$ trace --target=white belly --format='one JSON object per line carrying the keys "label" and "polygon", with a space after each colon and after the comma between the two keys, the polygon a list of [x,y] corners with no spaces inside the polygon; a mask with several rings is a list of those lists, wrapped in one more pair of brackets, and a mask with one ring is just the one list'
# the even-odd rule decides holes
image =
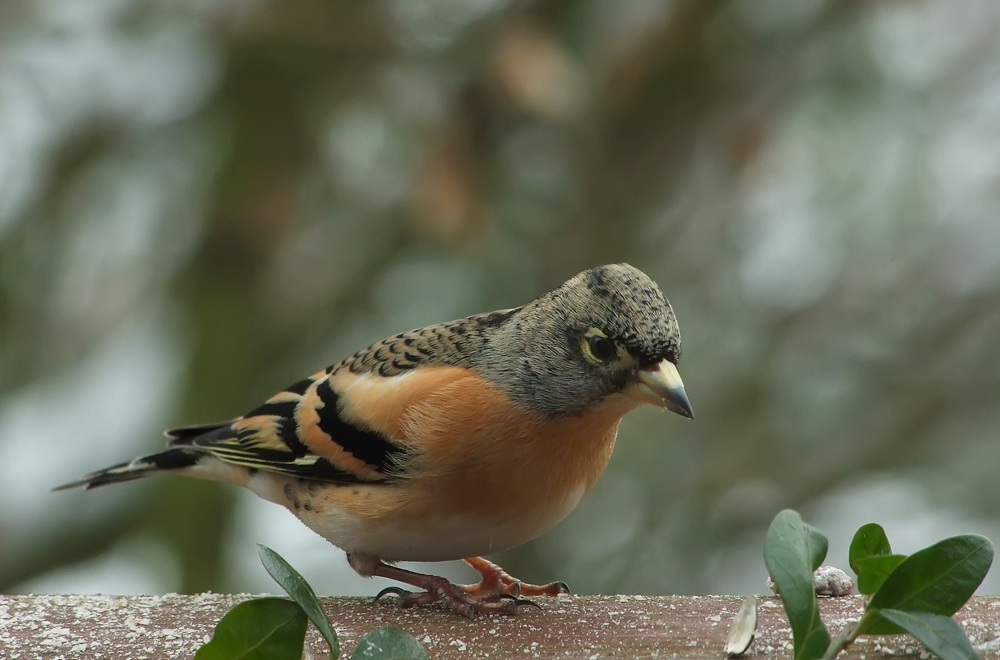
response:
{"label": "white belly", "polygon": [[491,554],[516,547],[544,533],[572,511],[585,494],[585,488],[581,486],[567,495],[563,500],[537,510],[531,519],[498,519],[488,521],[461,516],[445,516],[413,521],[376,525],[340,511],[326,511],[322,516],[315,513],[299,512],[301,520],[309,527],[333,544],[347,551],[372,555],[388,561],[412,561],[427,562],[446,561]]}

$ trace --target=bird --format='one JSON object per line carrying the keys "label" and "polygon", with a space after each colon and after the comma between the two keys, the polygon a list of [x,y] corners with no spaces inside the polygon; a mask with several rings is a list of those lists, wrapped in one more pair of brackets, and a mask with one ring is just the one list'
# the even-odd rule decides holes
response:
{"label": "bird", "polygon": [[[681,337],[674,311],[656,283],[639,269],[624,263],[590,268],[525,305],[420,328],[388,337],[290,386],[242,416],[226,422],[179,427],[165,432],[169,440],[166,450],[115,465],[54,489],[92,488],[167,473],[237,484],[287,509],[309,528],[346,553],[350,565],[360,576],[388,578],[421,591],[385,588],[375,599],[391,598],[402,608],[439,602],[464,617],[493,612],[514,614],[524,605],[539,606],[529,598],[570,593],[564,581],[540,585],[523,583],[483,556],[514,548],[542,534],[570,513],[593,487],[609,462],[623,415],[646,403],[693,419],[693,410],[677,368],[681,355]],[[398,567],[398,561],[436,562],[462,559],[482,576],[479,583],[459,586],[444,578]]]}

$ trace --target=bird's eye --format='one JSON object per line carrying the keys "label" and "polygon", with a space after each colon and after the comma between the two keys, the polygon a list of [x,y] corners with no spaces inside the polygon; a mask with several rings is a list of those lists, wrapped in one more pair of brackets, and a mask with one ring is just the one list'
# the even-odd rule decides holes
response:
{"label": "bird's eye", "polygon": [[599,335],[592,335],[587,342],[591,353],[597,360],[606,361],[612,358],[616,353],[613,343],[606,337]]}

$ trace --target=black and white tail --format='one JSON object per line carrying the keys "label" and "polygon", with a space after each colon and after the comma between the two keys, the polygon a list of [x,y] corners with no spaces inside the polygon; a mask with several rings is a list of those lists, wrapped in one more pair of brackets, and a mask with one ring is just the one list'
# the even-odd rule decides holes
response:
{"label": "black and white tail", "polygon": [[79,487],[90,489],[107,484],[128,481],[160,473],[177,471],[194,465],[206,455],[202,452],[195,451],[181,447],[174,447],[162,452],[137,458],[132,461],[115,465],[88,475],[78,480],[53,488],[54,491],[64,490]]}
{"label": "black and white tail", "polygon": [[89,489],[107,484],[128,481],[160,473],[176,472],[193,466],[206,456],[204,451],[196,449],[191,446],[194,440],[212,432],[227,427],[232,421],[227,422],[180,427],[166,431],[166,436],[172,440],[165,451],[137,458],[125,463],[115,465],[88,475],[78,480],[53,488],[54,492],[78,487]]}

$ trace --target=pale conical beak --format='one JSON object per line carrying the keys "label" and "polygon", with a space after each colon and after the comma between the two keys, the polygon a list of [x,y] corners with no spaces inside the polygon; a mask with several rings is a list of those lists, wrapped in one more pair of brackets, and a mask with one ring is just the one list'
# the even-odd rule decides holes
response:
{"label": "pale conical beak", "polygon": [[645,403],[649,403],[659,407],[664,407],[671,411],[688,418],[694,418],[692,407],[684,389],[683,382],[675,365],[665,359],[652,367],[639,370],[635,381],[626,387],[625,394]]}

